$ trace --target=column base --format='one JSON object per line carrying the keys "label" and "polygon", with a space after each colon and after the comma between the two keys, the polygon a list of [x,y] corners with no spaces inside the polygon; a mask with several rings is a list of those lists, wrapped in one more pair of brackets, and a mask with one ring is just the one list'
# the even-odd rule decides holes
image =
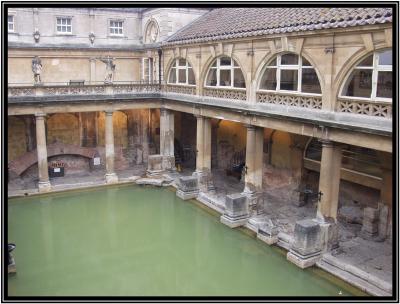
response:
{"label": "column base", "polygon": [[332,250],[337,249],[339,246],[338,225],[334,221],[324,220],[320,219],[322,218],[318,218],[313,221],[315,221],[319,224],[320,228],[321,238],[321,248],[323,252],[328,252]]}
{"label": "column base", "polygon": [[187,200],[195,198],[199,195],[199,191],[183,191],[179,189],[176,193],[176,196],[182,199],[183,200]]}
{"label": "column base", "polygon": [[296,253],[297,252],[291,250],[291,251],[287,253],[287,260],[288,260],[293,263],[297,266],[303,269],[313,266],[317,261],[321,259],[321,252],[318,252],[313,255],[305,256],[300,255]]}
{"label": "column base", "polygon": [[39,192],[47,192],[51,191],[51,185],[50,181],[40,181],[39,180],[38,185]]}
{"label": "column base", "polygon": [[249,217],[248,216],[232,218],[226,214],[225,214],[220,217],[220,222],[226,225],[231,228],[234,228],[245,225],[247,222]]}
{"label": "column base", "polygon": [[118,175],[117,177],[116,173],[108,173],[110,174],[105,174],[106,183],[109,184],[117,183],[118,181]]}
{"label": "column base", "polygon": [[212,174],[210,170],[207,170],[203,171],[196,171],[191,175],[199,180],[198,181],[199,190],[203,192],[214,193],[215,193],[215,188],[212,177]]}

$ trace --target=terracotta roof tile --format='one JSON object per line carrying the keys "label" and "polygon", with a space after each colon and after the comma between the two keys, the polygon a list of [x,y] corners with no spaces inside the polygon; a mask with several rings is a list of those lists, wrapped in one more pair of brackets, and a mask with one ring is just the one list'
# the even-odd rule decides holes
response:
{"label": "terracotta roof tile", "polygon": [[266,8],[223,8],[215,9],[204,15],[179,31],[168,39],[165,44],[178,44],[195,43],[218,40],[272,34],[289,32],[310,31],[321,29],[336,28],[340,28],[353,26],[392,22],[392,8],[306,8],[307,7],[297,8],[292,7],[278,8],[274,7]]}

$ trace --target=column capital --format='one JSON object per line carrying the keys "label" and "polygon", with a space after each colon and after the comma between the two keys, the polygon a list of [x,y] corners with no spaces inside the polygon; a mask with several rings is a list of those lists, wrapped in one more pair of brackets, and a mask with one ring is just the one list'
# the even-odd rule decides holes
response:
{"label": "column capital", "polygon": [[45,118],[47,114],[45,113],[36,113],[34,114],[37,120],[38,119],[44,119]]}
{"label": "column capital", "polygon": [[106,110],[104,111],[106,115],[111,116],[114,112],[114,110]]}
{"label": "column capital", "polygon": [[319,141],[322,145],[324,147],[332,148],[334,145],[335,144],[331,141],[326,139],[319,139]]}
{"label": "column capital", "polygon": [[248,124],[243,125],[250,131],[255,131],[256,127],[256,126]]}
{"label": "column capital", "polygon": [[192,114],[198,119],[204,119],[205,117],[199,114]]}

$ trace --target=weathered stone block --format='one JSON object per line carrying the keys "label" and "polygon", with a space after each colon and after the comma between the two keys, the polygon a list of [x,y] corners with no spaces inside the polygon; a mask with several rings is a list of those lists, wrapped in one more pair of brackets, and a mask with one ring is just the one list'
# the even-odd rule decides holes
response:
{"label": "weathered stone block", "polygon": [[199,190],[203,192],[211,192],[215,191],[214,182],[213,184],[212,174],[210,170],[206,171],[198,172],[194,172],[192,176],[196,177],[198,180],[198,182]]}
{"label": "weathered stone block", "polygon": [[366,238],[372,238],[376,236],[377,236],[379,228],[379,209],[378,209],[367,207],[368,208],[364,208],[363,215],[363,222],[361,231],[361,235]]}
{"label": "weathered stone block", "polygon": [[339,238],[338,227],[336,223],[332,221],[333,222],[329,222],[325,221],[326,222],[319,223],[320,227],[321,241],[321,248],[323,252],[332,251],[330,250],[336,249],[339,245]]}
{"label": "weathered stone block", "polygon": [[225,206],[225,210],[223,216],[221,216],[220,221],[225,224],[232,228],[244,225],[247,221],[249,217],[247,199],[245,195],[237,193],[237,194],[226,195]]}
{"label": "weathered stone block", "polygon": [[162,159],[162,169],[165,170],[171,171],[176,170],[175,163],[175,157],[173,156],[163,156]]}
{"label": "weathered stone block", "polygon": [[312,255],[320,251],[321,251],[320,232],[320,225],[313,220],[309,219],[304,219],[306,220],[297,221],[295,226],[294,233],[294,241],[291,250],[295,251],[300,254],[304,256]]}
{"label": "weathered stone block", "polygon": [[195,198],[199,194],[198,181],[196,177],[192,176],[183,176],[178,179],[178,184],[177,182],[178,187],[178,191],[176,193],[177,196],[184,200]]}
{"label": "weathered stone block", "polygon": [[117,183],[118,181],[118,176],[114,173],[110,173],[112,174],[107,174],[105,175],[106,183],[109,184]]}
{"label": "weathered stone block", "polygon": [[270,245],[274,244],[278,242],[278,238],[279,228],[270,220],[258,228],[257,237],[259,239]]}
{"label": "weathered stone block", "polygon": [[39,192],[47,192],[51,191],[51,185],[49,181],[45,182],[43,182],[39,181],[38,184],[38,188]]}
{"label": "weathered stone block", "polygon": [[148,164],[147,175],[150,176],[157,176],[162,174],[164,170],[163,169],[163,156],[161,155],[149,155],[148,158]]}

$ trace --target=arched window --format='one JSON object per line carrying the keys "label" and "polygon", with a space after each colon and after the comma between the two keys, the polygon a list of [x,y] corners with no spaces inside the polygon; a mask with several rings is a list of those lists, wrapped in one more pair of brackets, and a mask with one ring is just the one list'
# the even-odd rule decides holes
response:
{"label": "arched window", "polygon": [[364,59],[353,69],[343,87],[341,93],[341,97],[353,97],[381,101],[392,101],[392,50],[386,50],[381,52],[375,52]]}
{"label": "arched window", "polygon": [[318,77],[315,70],[307,59],[298,55],[289,53],[290,54],[281,54],[274,58],[267,66],[264,72],[259,85],[259,90],[290,92],[316,94],[321,94],[321,89]]}
{"label": "arched window", "polygon": [[239,66],[236,61],[229,57],[220,57],[215,60],[211,66],[207,74],[205,86],[213,87],[246,88],[244,76]]}
{"label": "arched window", "polygon": [[182,59],[175,59],[174,63],[172,65],[169,73],[168,82],[170,84],[192,85],[195,85],[195,76],[193,70],[191,66],[187,61],[187,60],[180,58]]}

